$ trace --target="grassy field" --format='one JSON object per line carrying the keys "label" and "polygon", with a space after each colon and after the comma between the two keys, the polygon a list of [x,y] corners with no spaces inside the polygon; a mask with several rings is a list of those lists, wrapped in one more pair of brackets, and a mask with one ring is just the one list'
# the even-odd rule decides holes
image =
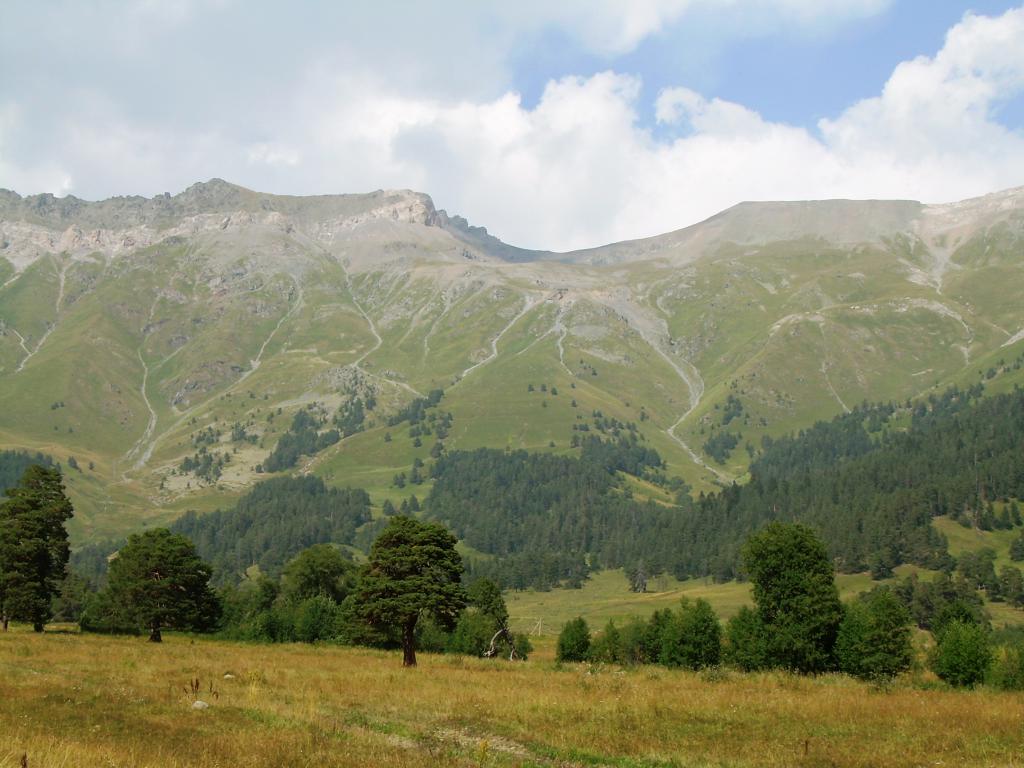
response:
{"label": "grassy field", "polygon": [[[1021,535],[1020,529],[1001,531],[984,531],[974,528],[966,528],[948,517],[939,517],[932,522],[935,528],[947,538],[950,554],[957,557],[966,552],[975,552],[989,547],[996,553],[995,568],[997,573],[1002,566],[1009,565],[1019,567],[1020,564],[1012,561],[1009,556],[1009,548],[1013,541]],[[996,504],[997,514],[1002,508],[1003,504]]]}
{"label": "grassy field", "polygon": [[513,628],[517,631],[535,631],[539,628],[543,634],[556,634],[565,622],[578,616],[585,617],[593,630],[600,630],[609,619],[622,619],[632,615],[647,616],[656,610],[678,607],[682,598],[706,598],[722,618],[729,618],[743,605],[752,603],[749,584],[733,582],[718,584],[702,579],[680,581],[670,576],[661,576],[650,579],[648,593],[629,592],[627,579],[621,569],[597,572],[585,581],[581,589],[558,589],[545,592],[535,591],[510,592],[505,595]]}
{"label": "grassy field", "polygon": [[[650,579],[647,593],[630,593],[625,575],[621,569],[598,572],[585,581],[581,589],[557,589],[545,592],[537,591],[508,592],[506,598],[512,624],[516,631],[539,632],[541,636],[555,636],[567,620],[580,616],[585,617],[593,631],[601,630],[609,619],[619,621],[635,615],[645,617],[657,610],[677,607],[682,599],[706,599],[723,620],[731,617],[744,605],[753,605],[749,584],[737,582],[716,583],[709,579],[694,579],[682,581],[664,575]],[[849,600],[879,584],[892,583],[916,571],[925,579],[932,578],[933,572],[906,565],[895,568],[895,579],[873,582],[869,574],[837,574],[836,581],[842,600]],[[1024,624],[1024,612],[1003,603],[988,603],[987,607],[995,626]],[[980,542],[971,547],[991,546],[1001,534],[980,533]]]}
{"label": "grassy field", "polygon": [[[0,637],[0,766],[109,766],[578,766],[828,766],[1015,765],[1024,749],[1024,697],[985,690],[954,693],[916,676],[884,691],[840,676],[798,678],[780,674],[688,673],[649,668],[628,671],[580,666],[557,667],[542,655],[522,664],[422,654],[419,669],[402,670],[398,653],[328,647],[243,645],[173,636],[160,647],[135,639],[49,633],[40,637],[18,629]],[[190,683],[195,680],[208,709],[194,710]]]}

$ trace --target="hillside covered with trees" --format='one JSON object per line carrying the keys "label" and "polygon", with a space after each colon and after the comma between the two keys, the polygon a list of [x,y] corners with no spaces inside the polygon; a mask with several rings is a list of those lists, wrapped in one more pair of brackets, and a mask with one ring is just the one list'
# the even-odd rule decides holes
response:
{"label": "hillside covered with trees", "polygon": [[232,508],[203,515],[188,513],[171,526],[173,531],[186,536],[194,542],[200,555],[211,563],[219,580],[238,580],[250,566],[256,565],[265,573],[278,573],[287,561],[301,550],[318,543],[351,544],[358,527],[370,521],[370,497],[362,490],[327,488],[319,477],[276,477],[258,484]]}
{"label": "hillside covered with trees", "polygon": [[941,570],[954,567],[944,539],[930,523],[935,516],[948,515],[977,528],[1009,527],[1013,521],[994,517],[991,501],[1024,497],[1024,391],[984,398],[980,386],[967,390],[953,389],[918,403],[867,405],[789,437],[765,441],[746,482],[692,500],[686,493],[677,493],[675,505],[635,499],[616,474],[626,465],[636,475],[661,463],[656,454],[645,452],[639,462],[631,459],[639,449],[635,441],[602,442],[592,437],[577,458],[482,449],[449,454],[433,466],[434,486],[425,503],[427,514],[449,524],[466,543],[493,558],[471,564],[471,569],[517,588],[577,581],[589,568],[633,567],[642,561],[649,572],[669,571],[681,578],[709,575],[724,581],[739,575],[739,547],[746,537],[771,520],[803,522],[820,531],[840,572],[872,571],[877,576],[888,576],[894,566],[907,562]]}

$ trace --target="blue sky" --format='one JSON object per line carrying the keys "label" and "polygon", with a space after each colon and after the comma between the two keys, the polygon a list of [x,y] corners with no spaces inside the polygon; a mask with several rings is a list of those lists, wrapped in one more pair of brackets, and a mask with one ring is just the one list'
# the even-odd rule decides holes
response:
{"label": "blue sky", "polygon": [[[877,95],[898,63],[940,50],[946,33],[969,11],[996,16],[1021,4],[1004,0],[980,0],[968,3],[951,0],[903,0],[887,4],[884,9],[823,33],[800,30],[734,38],[725,34],[710,43],[700,39],[713,24],[713,9],[688,16],[642,42],[634,51],[612,58],[586,52],[557,27],[515,53],[512,86],[523,94],[526,105],[535,105],[548,81],[569,72],[586,75],[613,68],[642,75],[645,92],[652,98],[660,89],[681,84],[752,108],[768,119],[814,128],[819,119],[836,115],[852,102]],[[1019,128],[1024,124],[1024,100],[1017,99],[1005,122]],[[644,118],[653,121],[653,108],[644,112]]]}
{"label": "blue sky", "polygon": [[677,229],[744,199],[800,199],[830,197],[905,197],[939,203],[1024,184],[1024,13],[1021,2],[920,0],[522,0],[516,4],[468,0],[274,3],[258,0],[7,0],[0,43],[0,185],[26,194],[47,191],[90,198],[176,191],[216,175],[264,191],[303,195],[405,186],[429,192],[437,203],[519,245],[565,249]]}

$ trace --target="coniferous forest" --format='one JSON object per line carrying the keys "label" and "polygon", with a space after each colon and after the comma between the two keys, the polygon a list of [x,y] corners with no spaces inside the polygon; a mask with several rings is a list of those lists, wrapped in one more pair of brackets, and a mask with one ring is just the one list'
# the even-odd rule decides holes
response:
{"label": "coniferous forest", "polygon": [[990,502],[1024,496],[1024,391],[983,399],[981,386],[968,390],[954,389],[919,403],[866,405],[789,437],[766,441],[750,470],[750,481],[693,499],[679,492],[675,506],[634,499],[614,472],[625,462],[638,474],[660,463],[651,451],[638,463],[628,459],[637,444],[628,440],[585,443],[579,459],[484,449],[450,454],[434,465],[435,484],[425,503],[427,514],[449,524],[469,545],[496,558],[469,564],[471,572],[485,574],[512,588],[552,586],[562,580],[576,581],[589,568],[630,567],[642,560],[651,572],[668,571],[681,578],[709,575],[724,581],[740,575],[739,548],[746,537],[771,520],[803,522],[820,531],[840,572],[872,571],[877,576],[891,575],[891,568],[906,562],[940,570],[954,567],[944,539],[930,524],[934,516],[949,515],[975,527],[998,526],[1000,521],[991,519]]}
{"label": "coniferous forest", "polygon": [[286,561],[302,550],[319,543],[351,544],[358,527],[370,520],[370,497],[362,490],[327,488],[320,478],[306,476],[273,478],[258,484],[231,509],[203,515],[189,513],[175,522],[171,529],[191,539],[202,556],[211,563],[220,580],[238,580],[251,565],[257,565],[264,573],[278,573]]}
{"label": "coniferous forest", "polygon": [[[670,486],[664,479],[662,460],[634,428],[588,435],[579,441],[579,456],[482,449],[442,453],[428,468],[434,484],[422,504],[424,517],[442,522],[481,557],[465,556],[469,578],[487,577],[511,589],[577,586],[594,570],[642,565],[648,575],[665,572],[680,578],[709,575],[720,581],[741,577],[740,548],[745,539],[770,521],[802,522],[820,532],[839,573],[870,570],[877,579],[889,576],[903,562],[949,572],[956,566],[943,537],[930,523],[935,516],[947,515],[970,527],[987,530],[1011,527],[1007,511],[996,517],[991,502],[1024,497],[1024,390],[987,398],[980,388],[954,389],[915,403],[865,405],[791,436],[765,441],[751,466],[749,481],[693,498],[686,487]],[[198,552],[212,564],[217,584],[235,582],[254,564],[267,573],[278,573],[288,559],[310,545],[331,542],[366,549],[383,521],[371,523],[370,498],[363,490],[329,488],[316,477],[277,477],[258,483],[231,508],[204,515],[189,512],[171,527],[194,541]],[[72,557],[77,572],[94,582],[101,581],[107,558],[122,542],[107,542],[80,548]],[[644,477],[674,492],[674,503],[638,498],[625,476]],[[4,460],[12,473],[33,458],[26,454],[7,453]],[[420,502],[402,509],[419,512]]]}

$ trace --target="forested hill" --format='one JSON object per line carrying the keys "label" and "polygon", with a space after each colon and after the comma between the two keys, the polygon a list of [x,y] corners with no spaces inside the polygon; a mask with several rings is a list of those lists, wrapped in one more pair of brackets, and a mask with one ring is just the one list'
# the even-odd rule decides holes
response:
{"label": "forested hill", "polygon": [[723,578],[733,577],[738,549],[745,536],[769,519],[798,520],[812,524],[823,533],[840,570],[854,572],[870,568],[882,574],[903,561],[937,568],[949,562],[945,542],[930,524],[932,517],[949,513],[979,527],[995,526],[987,501],[1024,496],[1024,391],[983,399],[980,386],[968,391],[954,390],[903,409],[888,406],[863,407],[790,438],[767,444],[763,456],[751,466],[751,482],[699,500],[688,515],[675,569],[681,573],[710,573]]}
{"label": "forested hill", "polygon": [[320,543],[351,544],[358,527],[370,521],[370,499],[364,490],[327,488],[320,478],[306,476],[275,478],[259,483],[232,508],[203,515],[189,512],[173,524],[172,529],[190,538],[201,555],[212,564],[218,581],[229,581],[241,577],[250,566],[257,565],[266,574],[276,574],[288,560],[307,547]]}
{"label": "forested hill", "polygon": [[[423,515],[446,523],[477,554],[466,557],[470,578],[486,574],[512,589],[579,584],[590,570],[621,567],[653,573],[668,571],[679,577],[710,575],[722,580],[737,577],[740,543],[770,520],[802,521],[821,532],[840,571],[870,570],[880,577],[902,562],[943,569],[953,565],[945,541],[931,524],[933,517],[947,514],[979,529],[1011,527],[1012,521],[994,513],[991,501],[1024,498],[1024,390],[986,398],[979,386],[912,403],[864,406],[787,438],[764,442],[748,483],[694,498],[664,478],[662,460],[634,427],[621,430],[618,438],[591,436],[581,439],[579,457],[490,449],[444,453],[432,465],[433,486],[423,505]],[[214,565],[218,582],[235,581],[253,564],[272,575],[304,547],[326,542],[368,548],[382,521],[371,521],[370,500],[365,491],[329,488],[317,477],[274,478],[256,485],[234,508],[203,515],[187,514],[172,526],[195,541],[199,553]],[[98,580],[116,543],[86,548],[75,554],[76,571]],[[632,474],[676,492],[674,503],[634,497]]]}
{"label": "forested hill", "polygon": [[511,587],[551,587],[564,580],[579,582],[590,568],[616,568],[647,555],[659,542],[647,536],[679,515],[677,509],[651,503],[639,504],[622,492],[615,471],[625,465],[635,474],[662,466],[658,453],[645,448],[633,437],[610,442],[587,438],[580,458],[484,449],[468,452],[454,452],[439,459],[433,467],[434,485],[425,504],[427,515],[444,522],[472,548],[498,557],[489,563],[470,562],[470,571],[484,572]]}
{"label": "forested hill", "polygon": [[[516,251],[440,213],[426,195],[402,189],[355,195],[276,196],[213,180],[175,195],[90,202],[8,193],[0,203],[0,433],[0,447],[47,451],[69,468],[64,479],[77,512],[71,534],[77,546],[175,520],[184,510],[223,507],[224,487],[241,494],[271,474],[307,471],[331,483],[357,477],[377,502],[401,503],[388,479],[417,460],[427,463],[442,451],[504,449],[508,435],[526,450],[569,449],[590,412],[603,421],[634,422],[680,480],[707,493],[746,475],[762,438],[801,429],[865,400],[899,402],[981,376],[1002,392],[1024,382],[1024,337],[1019,301],[1024,270],[1024,188],[950,205],[925,206],[905,201],[743,203],[684,230],[570,253]],[[70,461],[87,456],[80,473]]]}
{"label": "forested hill", "polygon": [[575,579],[589,567],[636,567],[642,560],[647,571],[670,570],[680,577],[709,574],[724,580],[737,575],[738,549],[749,534],[771,519],[805,521],[821,531],[840,570],[854,572],[870,568],[881,576],[903,561],[941,568],[951,563],[943,537],[930,525],[933,516],[950,514],[978,527],[999,527],[989,501],[1024,496],[1024,391],[982,399],[982,387],[951,391],[916,404],[866,406],[785,439],[765,442],[762,455],[751,467],[751,481],[693,501],[680,494],[678,506],[635,501],[613,473],[614,465],[596,460],[598,453],[585,451],[579,459],[485,450],[454,453],[434,465],[435,484],[426,502],[426,513],[449,524],[470,546],[495,557],[472,565],[512,586],[547,586],[561,579]]}

